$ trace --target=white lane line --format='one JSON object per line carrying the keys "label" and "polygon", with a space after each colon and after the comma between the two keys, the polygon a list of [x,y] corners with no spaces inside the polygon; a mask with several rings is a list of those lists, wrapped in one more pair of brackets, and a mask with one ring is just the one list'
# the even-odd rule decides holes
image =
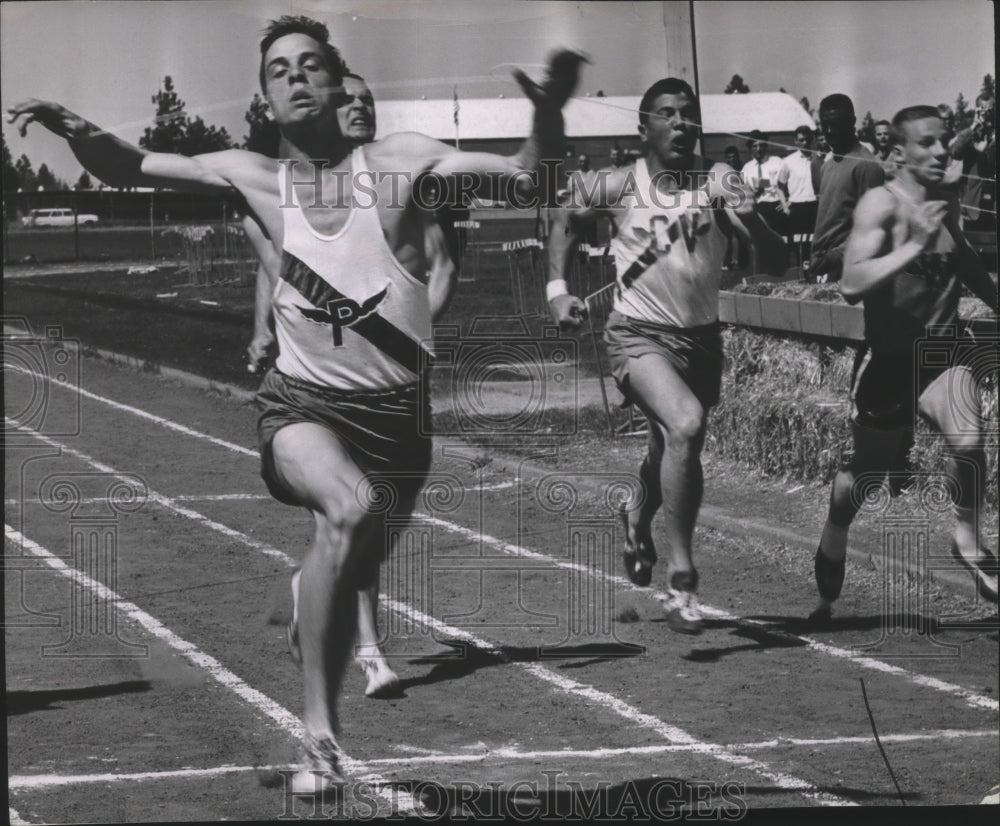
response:
{"label": "white lane line", "polygon": [[[755,772],[786,790],[797,791],[823,805],[857,805],[852,802],[822,791],[802,779],[772,770],[764,763],[730,751],[719,745],[699,741],[688,733],[626,703],[615,696],[565,677],[541,665],[533,663],[511,663],[566,693],[602,707],[644,728],[652,730],[671,742],[689,744],[696,752],[712,756],[731,765]],[[388,608],[426,627],[467,642],[509,664],[511,659],[497,645],[484,641],[465,631],[448,625],[409,606],[381,595],[380,599]],[[298,563],[278,549],[270,548],[229,527],[205,518],[196,512],[190,511],[191,517],[203,525],[247,544],[271,557],[284,560],[290,568]],[[51,446],[61,448],[108,475],[118,475],[117,471],[53,440],[24,427],[9,417],[4,418]],[[186,516],[187,509],[179,508],[162,495],[150,490],[149,498]],[[38,546],[53,562],[48,563],[58,562],[65,570],[66,564]],[[135,605],[122,601],[123,610],[141,611]],[[154,620],[165,635],[172,633]],[[94,583],[105,591],[111,593],[104,585]],[[7,532],[22,536],[8,527]]]}
{"label": "white lane line", "polygon": [[[800,642],[810,651],[849,661],[862,668],[902,678],[916,685],[960,698],[971,707],[995,711],[1000,710],[1000,700],[982,695],[953,683],[909,671],[901,667],[808,637],[770,628],[766,622],[744,618],[702,603],[700,607],[706,616],[760,629],[781,639]],[[414,516],[451,532],[483,543],[511,555],[543,561],[550,565],[575,571],[660,600],[667,599],[667,594],[659,590],[638,588],[625,578],[542,554],[427,514],[418,513]],[[205,439],[219,446],[244,454],[257,455],[243,447],[182,426],[169,420],[119,403],[88,391],[90,399],[131,411],[175,429],[182,428],[187,435]],[[24,371],[45,379],[49,378],[31,371]],[[519,484],[516,479],[509,484]],[[63,383],[72,390],[72,385]]]}
{"label": "white lane line", "polygon": [[[301,720],[275,701],[251,686],[212,657],[199,649],[192,643],[181,638],[155,618],[131,602],[125,600],[102,583],[71,566],[37,543],[5,524],[5,538],[42,560],[55,571],[71,580],[76,588],[86,588],[106,604],[112,604],[129,619],[179,653],[197,667],[202,669],[218,682],[263,714],[296,739],[301,739],[303,732]],[[342,761],[343,768],[358,780],[371,784],[379,795],[398,808],[412,813],[416,811],[416,803],[404,792],[398,794],[389,788],[388,781],[369,770],[366,765],[343,754]]]}
{"label": "white lane line", "polygon": [[[838,658],[845,659],[858,666],[903,678],[917,685],[961,698],[970,706],[995,711],[1000,709],[1000,700],[979,694],[961,686],[932,677],[911,672],[901,667],[889,664],[871,657],[860,656],[855,652],[817,641],[812,638],[770,628],[765,622],[744,618],[704,604],[700,604],[703,613],[707,616],[761,629],[782,639],[802,642],[804,648]],[[635,586],[625,578],[588,566],[559,559],[476,531],[427,514],[417,513],[415,518],[476,542],[480,542],[506,554],[537,561],[544,561],[555,567],[568,570],[664,601],[669,596],[660,590]]]}
{"label": "white lane line", "polygon": [[[296,565],[287,554],[255,540],[243,533],[213,520],[196,511],[177,505],[173,499],[150,489],[147,493],[148,500],[263,553],[284,562],[291,562]],[[125,476],[115,469],[78,450],[56,441],[23,425],[14,418],[5,416],[5,422],[29,434],[43,443],[59,449],[63,454],[73,457],[100,471],[129,484],[133,482],[133,478]]]}
{"label": "white lane line", "polygon": [[42,774],[34,775],[16,775],[9,778],[8,785],[10,789],[36,789],[81,784],[104,783],[112,783],[124,781],[137,782],[148,780],[162,780],[196,778],[207,778],[223,776],[228,774],[261,771],[270,772],[297,768],[293,764],[281,766],[222,766],[205,769],[188,769],[153,772],[121,773],[110,773],[75,775]]}
{"label": "white lane line", "polygon": [[87,390],[78,385],[56,379],[13,364],[6,364],[5,368],[48,381],[52,384],[69,390],[81,396],[107,405],[111,407],[147,420],[185,435],[205,440],[216,445],[241,454],[258,458],[259,454],[257,450],[244,447],[212,436],[203,432],[197,431],[173,421],[133,406],[118,402]]}
{"label": "white lane line", "polygon": [[[613,758],[636,756],[641,757],[694,751],[693,745],[669,744],[615,748],[527,750],[505,747],[483,749],[478,743],[479,751],[448,754],[419,749],[427,754],[407,757],[397,756],[365,760],[366,765],[408,766],[471,763],[572,759],[606,760]],[[292,765],[271,766],[222,766],[204,769],[188,769],[154,772],[71,775],[43,774],[10,776],[8,784],[10,789],[34,789],[81,784],[215,777],[233,773],[270,772],[296,768]],[[784,738],[726,745],[726,749],[738,751],[766,750],[787,747],[850,746],[856,745],[870,746],[875,744],[874,738],[861,736],[818,739]],[[946,729],[909,734],[880,734],[881,742],[902,743],[996,737],[996,730],[963,730]]]}
{"label": "white lane line", "polygon": [[[179,495],[170,498],[175,502],[203,502],[226,501],[272,500],[271,494],[243,493],[236,493],[234,494],[201,494]],[[16,507],[22,505],[37,505],[48,507],[64,504],[55,500],[35,497],[22,499],[6,499],[4,503],[5,507]],[[77,502],[82,505],[105,504],[111,501],[111,497],[81,497]]]}
{"label": "white lane line", "polygon": [[[404,765],[463,763],[480,762],[487,760],[550,760],[564,758],[601,760],[632,756],[653,756],[666,753],[679,753],[697,751],[696,747],[689,744],[665,744],[644,746],[612,748],[541,750],[527,751],[504,747],[482,750],[477,753],[434,754],[405,757],[377,758],[369,760],[369,764]],[[821,739],[779,738],[771,740],[730,744],[722,747],[734,751],[760,751],[786,747],[830,747],[854,745],[875,745],[875,738],[862,736]],[[881,742],[902,743],[980,738],[996,738],[997,730],[942,730],[908,734],[880,735]]]}
{"label": "white lane line", "polygon": [[23,826],[29,823],[29,821],[24,820],[18,812],[13,808],[9,806],[9,823],[13,826]]}
{"label": "white lane line", "polygon": [[783,790],[796,791],[822,805],[833,806],[855,806],[854,802],[823,791],[806,780],[773,769],[767,764],[718,744],[700,741],[687,732],[631,705],[614,695],[571,679],[537,663],[512,661],[501,648],[462,629],[455,628],[409,606],[387,597],[383,593],[379,600],[393,611],[437,632],[466,642],[509,665],[515,666],[571,696],[582,699],[613,713],[640,727],[654,732],[672,744],[686,745],[690,752],[713,757],[732,766],[754,772]]}

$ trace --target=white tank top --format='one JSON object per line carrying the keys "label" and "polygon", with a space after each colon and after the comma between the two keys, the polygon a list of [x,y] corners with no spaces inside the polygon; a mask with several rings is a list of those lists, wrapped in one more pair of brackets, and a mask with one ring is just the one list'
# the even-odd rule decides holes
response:
{"label": "white tank top", "polygon": [[[406,272],[392,253],[385,238],[376,207],[365,202],[352,203],[346,223],[335,235],[327,236],[316,231],[306,220],[283,164],[279,162],[278,181],[283,214],[284,234],[281,273],[271,298],[279,353],[275,364],[281,373],[319,385],[344,390],[382,390],[414,382],[429,360],[431,321],[427,285]],[[355,186],[374,190],[374,176],[367,168],[361,146],[351,155]]]}
{"label": "white tank top", "polygon": [[654,194],[645,160],[640,158],[635,163],[635,188],[623,198],[624,214],[618,221],[618,232],[610,244],[615,259],[618,287],[615,292],[614,309],[624,315],[635,319],[677,327],[695,327],[714,323],[718,318],[718,294],[722,265],[730,236],[719,223],[729,224],[722,211],[713,209],[705,188]]}

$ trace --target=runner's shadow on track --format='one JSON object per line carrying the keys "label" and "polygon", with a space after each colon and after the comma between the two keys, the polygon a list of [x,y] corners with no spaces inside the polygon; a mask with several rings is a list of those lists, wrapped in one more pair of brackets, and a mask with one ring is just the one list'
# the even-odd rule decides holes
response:
{"label": "runner's shadow on track", "polygon": [[410,665],[432,665],[431,670],[422,676],[405,678],[400,681],[400,690],[454,680],[461,679],[483,668],[522,662],[558,663],[560,668],[578,668],[595,663],[642,655],[646,652],[643,646],[622,643],[551,647],[500,647],[497,654],[456,642],[443,644],[452,646],[453,652],[425,656],[407,660]]}
{"label": "runner's shadow on track", "polygon": [[756,652],[772,649],[785,648],[796,648],[808,645],[806,641],[781,633],[775,633],[774,629],[744,625],[728,620],[703,620],[706,631],[731,629],[731,636],[752,640],[752,643],[721,647],[694,648],[681,658],[693,662],[718,662],[722,657],[747,651]]}
{"label": "runner's shadow on track", "polygon": [[[680,820],[692,816],[705,820],[739,820],[748,813],[747,798],[796,794],[787,788],[711,781],[692,781],[674,777],[648,777],[629,779],[619,783],[591,781],[586,785],[558,780],[559,771],[554,767],[542,776],[519,782],[520,791],[504,791],[501,783],[457,783],[450,786],[431,780],[420,779],[396,781],[392,786],[416,796],[424,810],[424,817],[433,820],[460,818],[524,821],[611,820],[659,821]],[[855,800],[899,799],[896,794],[836,786],[819,786],[817,791]],[[796,813],[795,823],[803,820],[801,811]],[[918,799],[920,795],[910,794],[906,798]]]}
{"label": "runner's shadow on track", "polygon": [[766,629],[780,633],[798,635],[820,632],[888,630],[912,631],[919,628],[923,633],[936,634],[952,631],[997,631],[998,619],[996,615],[968,620],[964,620],[956,616],[951,622],[917,613],[895,613],[837,617],[823,622],[811,621],[806,617],[795,616],[762,615],[747,617],[751,620],[768,624]]}
{"label": "runner's shadow on track", "polygon": [[152,690],[153,686],[148,680],[131,680],[111,684],[76,688],[55,689],[32,691],[9,691],[6,696],[7,716],[14,716],[39,711],[52,710],[62,708],[58,703],[109,697],[129,693],[138,693]]}

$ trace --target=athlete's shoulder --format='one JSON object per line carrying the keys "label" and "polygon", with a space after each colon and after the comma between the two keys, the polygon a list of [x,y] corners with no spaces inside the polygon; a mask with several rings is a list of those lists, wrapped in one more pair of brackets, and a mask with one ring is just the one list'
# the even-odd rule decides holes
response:
{"label": "athlete's shoulder", "polygon": [[390,163],[393,169],[402,171],[425,170],[447,155],[459,151],[452,147],[423,133],[413,132],[398,132],[364,145],[364,152],[367,159],[377,167]]}
{"label": "athlete's shoulder", "polygon": [[855,225],[865,224],[874,225],[880,225],[895,215],[900,207],[900,200],[887,186],[883,185],[868,189],[860,198],[855,211],[854,220]]}

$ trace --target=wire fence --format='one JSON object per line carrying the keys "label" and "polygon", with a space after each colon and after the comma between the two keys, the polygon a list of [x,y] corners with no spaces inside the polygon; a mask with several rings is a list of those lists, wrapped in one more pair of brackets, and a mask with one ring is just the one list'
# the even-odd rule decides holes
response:
{"label": "wire fence", "polygon": [[188,272],[192,284],[224,280],[249,280],[255,268],[255,255],[242,227],[241,216],[225,200],[167,191],[129,192],[110,190],[79,190],[6,194],[4,198],[3,243],[3,264],[40,264],[70,262],[143,262],[151,264],[174,264]]}

